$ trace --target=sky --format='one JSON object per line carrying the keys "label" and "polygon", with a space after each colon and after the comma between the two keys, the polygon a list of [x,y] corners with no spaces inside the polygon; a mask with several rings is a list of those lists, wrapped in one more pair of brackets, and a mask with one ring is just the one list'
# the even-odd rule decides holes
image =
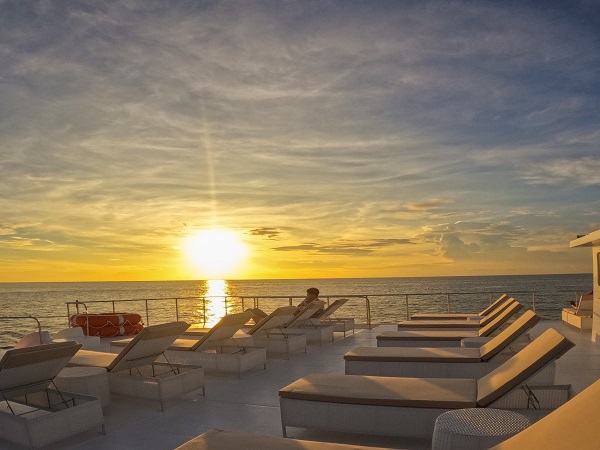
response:
{"label": "sky", "polygon": [[597,1],[542,2],[526,1],[233,1],[126,0],[0,1],[0,282],[442,276],[566,273],[591,273],[591,251],[569,248],[570,240],[600,228],[600,7]]}

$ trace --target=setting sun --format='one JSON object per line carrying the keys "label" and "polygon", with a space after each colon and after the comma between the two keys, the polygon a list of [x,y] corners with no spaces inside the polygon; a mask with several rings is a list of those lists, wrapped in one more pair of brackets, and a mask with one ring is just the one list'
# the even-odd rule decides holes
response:
{"label": "setting sun", "polygon": [[220,229],[200,231],[186,238],[185,247],[185,252],[187,256],[197,269],[201,271],[200,275],[206,278],[231,276],[240,263],[246,258],[246,247],[240,239],[234,232]]}

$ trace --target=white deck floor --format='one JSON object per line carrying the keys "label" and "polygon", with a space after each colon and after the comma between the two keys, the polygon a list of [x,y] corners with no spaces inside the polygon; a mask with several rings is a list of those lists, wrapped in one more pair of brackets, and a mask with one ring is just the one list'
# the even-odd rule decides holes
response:
{"label": "white deck floor", "polygon": [[[266,370],[260,370],[247,374],[240,379],[207,376],[205,397],[199,392],[168,404],[165,412],[161,413],[158,403],[141,401],[121,396],[112,396],[112,403],[105,412],[107,435],[92,432],[77,436],[47,448],[57,449],[172,449],[213,427],[276,436],[281,436],[278,389],[309,373],[344,373],[343,353],[356,346],[376,345],[376,335],[385,329],[395,329],[395,327],[383,325],[372,330],[362,330],[343,338],[339,333],[335,342],[319,346],[309,346],[306,354],[295,355],[289,360],[269,359]],[[571,384],[576,393],[600,378],[600,346],[589,341],[589,332],[582,334],[577,330],[558,322],[541,322],[531,333],[533,338],[549,327],[554,327],[578,344],[558,361],[556,384]],[[395,448],[429,448],[429,441],[376,436],[324,432],[293,428],[288,428],[288,436],[304,439],[346,443]],[[0,448],[14,448],[9,445],[0,443]]]}

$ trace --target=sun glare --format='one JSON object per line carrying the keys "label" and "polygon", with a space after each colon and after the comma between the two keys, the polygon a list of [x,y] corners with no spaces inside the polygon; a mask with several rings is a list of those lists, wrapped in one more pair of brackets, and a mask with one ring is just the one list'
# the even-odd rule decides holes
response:
{"label": "sun glare", "polygon": [[221,278],[234,276],[236,268],[245,258],[247,253],[245,246],[238,236],[232,231],[218,229],[216,230],[210,230],[200,231],[188,237],[185,243],[185,251],[189,259],[196,268],[201,272],[199,275],[206,278]]}

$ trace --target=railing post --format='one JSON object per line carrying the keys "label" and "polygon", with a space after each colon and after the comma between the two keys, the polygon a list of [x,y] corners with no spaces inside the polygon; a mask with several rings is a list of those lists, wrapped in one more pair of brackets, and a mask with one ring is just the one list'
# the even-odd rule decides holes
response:
{"label": "railing post", "polygon": [[448,293],[446,294],[447,300],[447,313],[449,314],[451,313],[450,302],[450,293]]}
{"label": "railing post", "polygon": [[149,315],[148,300],[145,300],[146,319],[146,326],[150,326]]}
{"label": "railing post", "polygon": [[535,292],[536,291],[532,292],[532,311],[535,312],[536,312],[536,299]]}
{"label": "railing post", "polygon": [[30,315],[29,317],[30,317],[33,319],[37,322],[38,332],[40,344],[43,344],[43,340],[42,333],[41,325],[40,321],[36,318]]}
{"label": "railing post", "polygon": [[371,329],[371,316],[370,301],[368,297],[369,296],[365,296],[366,304],[367,322],[368,328]]}
{"label": "railing post", "polygon": [[179,311],[178,302],[178,298],[175,298],[176,317],[176,321],[179,321]]}
{"label": "railing post", "polygon": [[406,312],[406,320],[410,320],[409,307],[409,303],[408,294],[405,294],[405,298]]}

